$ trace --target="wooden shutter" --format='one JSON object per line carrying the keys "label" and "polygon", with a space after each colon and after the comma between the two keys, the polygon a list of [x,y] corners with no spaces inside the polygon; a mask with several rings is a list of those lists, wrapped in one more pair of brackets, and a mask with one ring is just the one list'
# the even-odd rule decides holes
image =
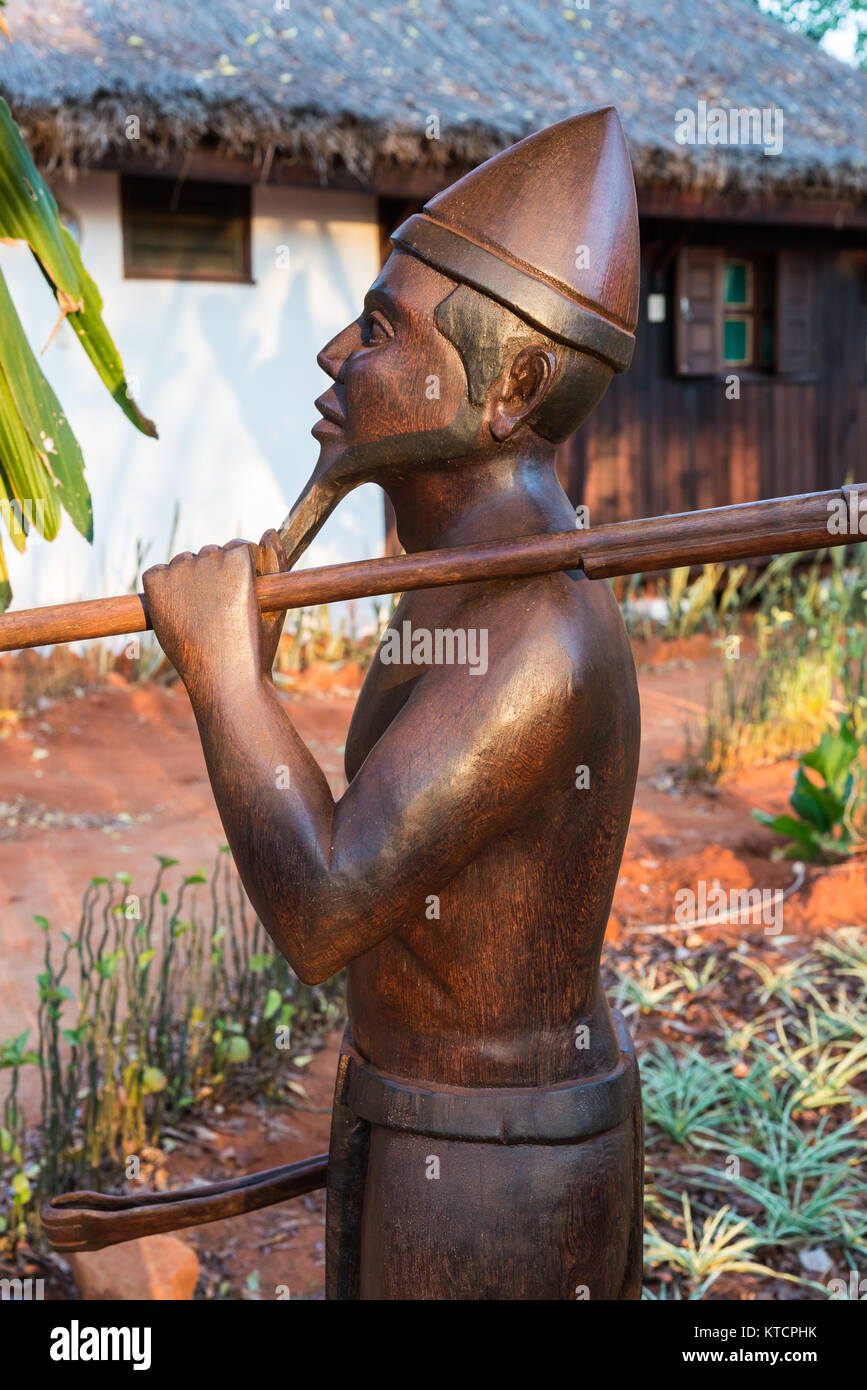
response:
{"label": "wooden shutter", "polygon": [[684,375],[712,374],[721,370],[722,334],[722,281],[723,255],[721,247],[686,246],[679,252],[676,279],[675,333],[676,371]]}
{"label": "wooden shutter", "polygon": [[812,256],[808,252],[787,250],[779,253],[777,263],[776,368],[779,373],[807,373],[813,368],[813,346],[815,338],[815,266]]}

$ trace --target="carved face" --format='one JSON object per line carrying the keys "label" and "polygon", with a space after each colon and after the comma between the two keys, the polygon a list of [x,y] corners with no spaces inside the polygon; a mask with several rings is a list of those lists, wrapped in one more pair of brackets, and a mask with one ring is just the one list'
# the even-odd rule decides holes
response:
{"label": "carved face", "polygon": [[323,349],[317,360],[335,383],[315,402],[323,417],[311,431],[321,445],[316,480],[343,484],[343,490],[366,480],[381,481],[429,462],[464,457],[481,447],[484,437],[484,410],[468,400],[466,372],[461,356],[436,325],[433,312],[454,288],[454,282],[408,254],[394,251],[365,298],[364,312]]}

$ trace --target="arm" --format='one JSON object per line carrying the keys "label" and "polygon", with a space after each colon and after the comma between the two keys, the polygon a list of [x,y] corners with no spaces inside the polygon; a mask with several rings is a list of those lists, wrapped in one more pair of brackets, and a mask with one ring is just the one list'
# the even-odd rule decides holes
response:
{"label": "arm", "polygon": [[312,983],[326,978],[383,939],[527,810],[554,778],[571,776],[564,741],[564,690],[575,696],[570,658],[559,645],[527,663],[527,650],[502,652],[481,678],[470,677],[467,668],[441,666],[428,669],[339,802],[335,803],[322,772],[294,728],[269,677],[277,638],[258,613],[249,548],[240,546],[181,556],[145,575],[145,590],[154,628],[187,687],[196,716],[215,799],[243,883],[267,930],[302,979]]}

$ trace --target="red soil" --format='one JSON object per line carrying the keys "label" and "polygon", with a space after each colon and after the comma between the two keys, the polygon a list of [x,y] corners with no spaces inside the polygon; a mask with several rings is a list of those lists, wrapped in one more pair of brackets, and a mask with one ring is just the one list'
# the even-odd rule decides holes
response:
{"label": "red soil", "polygon": [[[126,871],[141,881],[152,875],[155,854],[170,854],[190,870],[210,864],[224,835],[212,800],[192,713],[183,687],[131,686],[117,676],[96,693],[61,700],[33,718],[3,721],[0,791],[0,906],[4,952],[0,998],[0,1038],[35,1026],[36,988],[44,944],[32,914],[44,914],[58,931],[77,919],[82,893],[91,876]],[[711,653],[696,662],[645,668],[640,673],[643,737],[638,792],[608,935],[611,948],[626,934],[673,921],[676,890],[717,879],[723,888],[788,887],[794,867],[768,858],[776,838],[750,818],[753,807],[776,813],[786,810],[794,764],[754,768],[711,793],[685,785],[671,774],[683,763],[685,720],[699,716],[718,655]],[[327,1149],[329,1104],[338,1042],[336,1033],[298,1075],[309,1095],[310,1107],[274,1110],[250,1104],[209,1120],[215,1132],[195,1150],[177,1150],[168,1161],[172,1187],[198,1176],[207,1180],[284,1163]],[[273,1298],[277,1285],[288,1285],[292,1296],[322,1296],[324,1195],[300,1201],[201,1229],[189,1237],[202,1255],[205,1281],[218,1288],[223,1269],[235,1290],[256,1270],[262,1297]],[[337,795],[343,789],[342,750],[360,676],[356,668],[329,674],[319,665],[293,683],[286,704]],[[808,868],[803,885],[785,904],[785,934],[803,936],[840,924],[867,925],[867,863],[863,858],[834,869]],[[734,946],[741,932],[733,926],[717,928]],[[669,939],[679,945],[688,934],[680,927]]]}

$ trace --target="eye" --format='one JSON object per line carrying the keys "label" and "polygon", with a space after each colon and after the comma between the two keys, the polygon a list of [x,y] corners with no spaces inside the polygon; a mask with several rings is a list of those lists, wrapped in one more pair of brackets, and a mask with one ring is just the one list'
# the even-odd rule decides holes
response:
{"label": "eye", "polygon": [[375,346],[383,344],[393,338],[394,331],[391,325],[381,312],[377,310],[373,310],[364,316],[362,328],[362,341],[367,345]]}

